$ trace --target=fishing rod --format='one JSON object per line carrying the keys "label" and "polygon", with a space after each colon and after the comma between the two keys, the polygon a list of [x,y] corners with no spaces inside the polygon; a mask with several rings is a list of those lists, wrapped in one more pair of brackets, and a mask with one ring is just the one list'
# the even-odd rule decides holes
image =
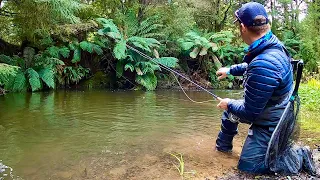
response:
{"label": "fishing rod", "polygon": [[202,90],[208,93],[214,97],[216,99],[220,101],[222,99],[216,95],[203,87],[200,85],[191,80],[180,73],[172,69],[171,68],[156,61],[154,59],[140,51],[126,44],[126,47],[134,51],[143,57],[159,65],[163,68],[179,76],[188,81]]}

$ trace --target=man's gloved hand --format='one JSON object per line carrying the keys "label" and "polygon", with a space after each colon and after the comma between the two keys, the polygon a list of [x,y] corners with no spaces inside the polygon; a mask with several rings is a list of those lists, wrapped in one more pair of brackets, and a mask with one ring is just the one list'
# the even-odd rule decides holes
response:
{"label": "man's gloved hand", "polygon": [[219,80],[226,78],[230,73],[230,68],[224,67],[222,68],[221,68],[216,72],[216,76],[217,75]]}

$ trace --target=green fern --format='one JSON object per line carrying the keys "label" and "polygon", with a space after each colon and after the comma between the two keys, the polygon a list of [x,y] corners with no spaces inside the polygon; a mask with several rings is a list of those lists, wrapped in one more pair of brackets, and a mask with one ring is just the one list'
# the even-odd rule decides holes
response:
{"label": "green fern", "polygon": [[30,68],[29,67],[26,71],[27,75],[28,75],[29,83],[31,87],[32,91],[36,91],[40,89],[41,89],[41,84],[40,80],[39,75],[34,69]]}
{"label": "green fern", "polygon": [[155,74],[149,73],[142,75],[137,75],[136,78],[136,82],[141,85],[145,87],[148,90],[154,90],[157,86],[157,76],[156,78]]}
{"label": "green fern", "polygon": [[1,54],[0,57],[0,61],[1,63],[5,63],[10,65],[14,65],[15,63],[13,59],[14,58],[12,58],[9,56],[7,56],[3,54]]}
{"label": "green fern", "polygon": [[53,70],[50,68],[43,68],[45,69],[41,69],[38,74],[39,74],[39,76],[46,85],[50,88],[54,89],[55,87],[55,79],[54,74],[55,74]]}
{"label": "green fern", "polygon": [[203,36],[200,35],[196,32],[190,32],[186,34],[184,38],[180,38],[178,41],[181,47],[184,51],[188,51],[191,50],[190,54],[188,55],[193,58],[197,58],[198,55],[202,56],[206,56],[210,50],[215,53],[218,49],[218,48],[217,44],[208,40],[205,35]]}
{"label": "green fern", "polygon": [[92,43],[90,43],[86,41],[82,41],[81,43],[80,41],[80,45],[81,49],[90,53],[93,53],[93,50]]}
{"label": "green fern", "polygon": [[103,51],[100,46],[90,42],[86,41],[82,41],[80,44],[81,49],[90,53],[93,53],[94,52],[98,54],[99,55],[103,54]]}
{"label": "green fern", "polygon": [[55,46],[52,46],[46,49],[46,53],[50,54],[48,55],[55,58],[59,58],[60,54],[60,48]]}
{"label": "green fern", "polygon": [[125,33],[128,36],[134,36],[137,32],[139,24],[137,17],[137,13],[135,8],[131,8],[129,9],[128,9],[122,21]]}
{"label": "green fern", "polygon": [[80,61],[81,59],[81,50],[82,49],[78,48],[74,50],[73,59],[71,61],[72,63],[76,63]]}
{"label": "green fern", "polygon": [[69,48],[68,48],[64,46],[59,49],[59,54],[63,55],[62,56],[62,57],[67,58],[69,57],[70,53],[70,52]]}
{"label": "green fern", "polygon": [[[77,84],[78,82],[89,74],[89,69],[83,67],[79,65],[78,67],[74,67],[70,66],[65,67],[63,73],[65,77],[63,80],[65,81],[65,85],[73,84],[73,83]],[[60,81],[62,81],[61,79]]]}
{"label": "green fern", "polygon": [[159,63],[168,67],[173,68],[177,67],[178,63],[178,59],[173,57],[160,57],[162,58],[154,59],[154,62],[155,60],[158,64]]}
{"label": "green fern", "polygon": [[153,74],[155,70],[160,70],[160,69],[159,65],[152,62],[142,61],[141,62],[137,62],[135,66],[140,68],[143,75],[148,73],[152,73]]}
{"label": "green fern", "polygon": [[126,41],[124,40],[122,40],[118,42],[117,43],[114,48],[113,51],[114,54],[116,59],[121,60],[121,59],[125,59],[127,57],[126,50],[127,52]]}
{"label": "green fern", "polygon": [[6,87],[5,88],[5,89],[9,89],[15,92],[25,91],[27,88],[27,80],[24,73],[25,72],[19,71],[18,72],[14,78],[12,79],[10,84]]}
{"label": "green fern", "polygon": [[15,76],[17,72],[19,69],[19,67],[15,66],[7,65],[9,64],[0,63],[0,86],[7,86],[9,82],[10,79]]}
{"label": "green fern", "polygon": [[166,36],[162,33],[159,33],[160,31],[164,26],[162,24],[158,23],[158,16],[152,16],[148,18],[140,23],[140,27],[139,25],[136,35],[138,36],[145,37],[163,37]]}
{"label": "green fern", "polygon": [[[98,30],[98,34],[101,35],[105,35],[110,32],[114,32],[108,35],[112,36],[112,38],[116,38],[118,40],[122,39],[121,33],[120,32],[117,26],[114,24],[112,19],[98,18],[99,19],[95,19],[103,26],[103,29]],[[114,33],[116,34],[113,34]]]}
{"label": "green fern", "polygon": [[124,69],[126,72],[129,68],[132,73],[134,71],[134,67],[131,63],[127,63],[124,67]]}

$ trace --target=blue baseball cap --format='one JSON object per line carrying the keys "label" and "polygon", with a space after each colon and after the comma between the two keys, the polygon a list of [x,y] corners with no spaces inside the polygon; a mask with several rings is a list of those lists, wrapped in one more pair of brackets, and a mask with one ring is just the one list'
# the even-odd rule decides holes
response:
{"label": "blue baseball cap", "polygon": [[[255,2],[248,2],[250,3],[243,4],[241,8],[238,9],[235,13],[236,18],[238,18],[233,22],[239,21],[248,27],[251,26],[259,26],[267,24],[269,23],[268,15],[263,5],[259,3]],[[258,22],[254,20],[257,18],[261,19],[262,20]]]}

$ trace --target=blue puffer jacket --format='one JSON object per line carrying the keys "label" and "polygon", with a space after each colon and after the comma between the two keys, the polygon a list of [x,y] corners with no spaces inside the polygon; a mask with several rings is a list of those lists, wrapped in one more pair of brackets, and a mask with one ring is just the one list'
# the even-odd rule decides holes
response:
{"label": "blue puffer jacket", "polygon": [[289,55],[281,42],[277,38],[277,37],[271,34],[269,38],[259,44],[254,48],[250,50],[248,54],[244,58],[244,63],[231,66],[230,73],[235,76],[244,75],[244,100],[231,100],[228,104],[228,111],[239,117],[241,119],[248,123],[252,123],[256,125],[267,126],[276,126],[281,116],[283,111],[289,100],[293,84],[293,77],[292,68]]}

